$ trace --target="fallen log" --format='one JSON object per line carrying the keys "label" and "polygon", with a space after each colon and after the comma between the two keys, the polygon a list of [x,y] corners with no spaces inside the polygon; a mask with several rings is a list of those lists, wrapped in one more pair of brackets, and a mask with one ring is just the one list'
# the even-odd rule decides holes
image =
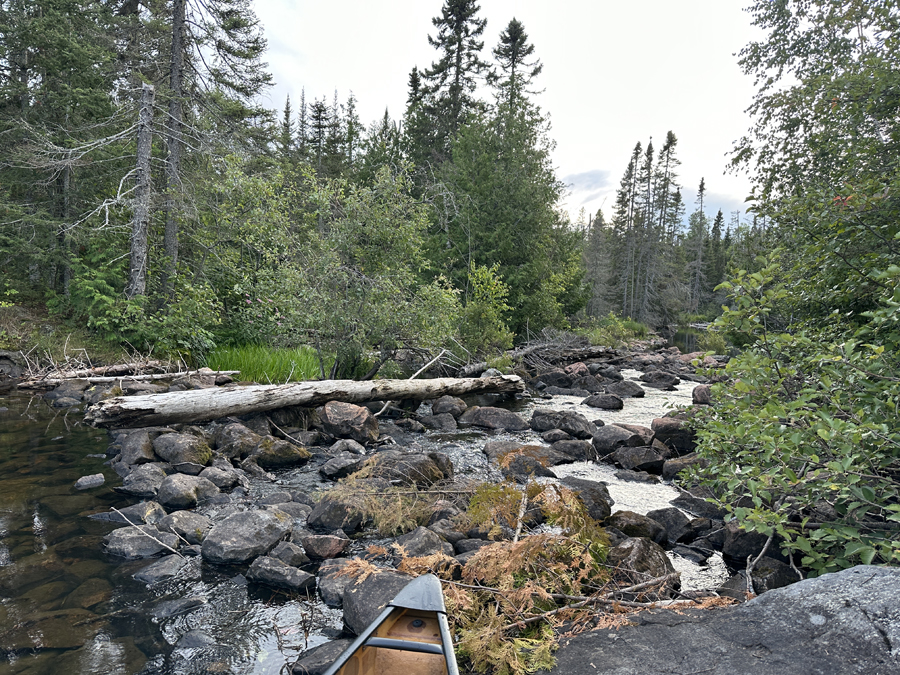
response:
{"label": "fallen log", "polygon": [[423,380],[386,380],[364,381],[338,380],[313,381],[280,385],[257,385],[114,397],[88,408],[84,418],[91,426],[109,428],[152,426],[213,420],[222,417],[268,411],[289,406],[317,406],[333,400],[352,403],[359,403],[378,400],[429,399],[446,395],[459,396],[477,393],[512,393],[524,391],[524,383],[518,376],[501,376],[486,378],[442,378]]}
{"label": "fallen log", "polygon": [[57,386],[73,379],[85,381],[92,384],[103,383],[141,381],[168,380],[200,374],[205,375],[234,375],[239,374],[240,370],[229,370],[227,371],[187,371],[139,375],[105,376],[70,377],[60,378],[28,379],[19,383],[19,388],[26,389],[39,389]]}

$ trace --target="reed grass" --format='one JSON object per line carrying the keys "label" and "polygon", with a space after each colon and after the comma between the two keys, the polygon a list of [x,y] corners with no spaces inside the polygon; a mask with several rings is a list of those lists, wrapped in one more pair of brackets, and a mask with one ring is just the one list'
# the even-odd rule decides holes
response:
{"label": "reed grass", "polygon": [[[271,384],[318,379],[320,375],[319,359],[315,350],[308,347],[301,347],[290,349],[249,344],[249,345],[218,347],[206,356],[206,365],[215,370],[239,370],[241,379],[266,384]],[[327,373],[331,366],[330,360],[326,360],[325,369]]]}

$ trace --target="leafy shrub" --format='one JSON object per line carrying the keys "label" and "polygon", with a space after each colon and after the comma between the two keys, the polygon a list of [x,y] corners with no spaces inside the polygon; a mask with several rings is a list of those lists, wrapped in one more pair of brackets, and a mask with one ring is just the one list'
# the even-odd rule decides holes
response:
{"label": "leafy shrub", "polygon": [[630,341],[645,338],[649,332],[649,328],[644,324],[628,318],[621,318],[610,312],[605,318],[592,318],[574,329],[575,333],[588,339],[592,345],[597,345],[613,347],[618,347]]}
{"label": "leafy shrub", "polygon": [[473,262],[469,267],[468,279],[470,287],[470,296],[463,310],[460,331],[463,344],[471,353],[478,355],[496,354],[512,347],[513,335],[504,320],[511,308],[507,303],[509,289],[500,277],[497,263],[490,267],[484,265],[476,267]]}

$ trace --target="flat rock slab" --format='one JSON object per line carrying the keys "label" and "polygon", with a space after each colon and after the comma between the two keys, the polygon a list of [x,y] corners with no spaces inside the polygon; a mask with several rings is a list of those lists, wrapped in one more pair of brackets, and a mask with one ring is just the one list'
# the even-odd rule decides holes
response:
{"label": "flat rock slab", "polygon": [[570,675],[644,675],[652,673],[703,673],[707,675],[770,675],[774,673],[794,673],[800,675],[826,675],[843,674],[890,675],[900,672],[900,569],[860,566],[773,590],[735,608],[706,611],[690,610],[682,614],[664,610],[641,613],[633,619],[642,625],[586,632],[562,642],[555,668],[548,672]]}

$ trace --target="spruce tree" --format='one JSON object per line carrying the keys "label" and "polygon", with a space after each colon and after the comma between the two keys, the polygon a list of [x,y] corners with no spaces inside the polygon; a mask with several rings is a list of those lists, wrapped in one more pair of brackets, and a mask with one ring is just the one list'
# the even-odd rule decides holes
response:
{"label": "spruce tree", "polygon": [[501,73],[491,73],[490,80],[498,86],[507,105],[512,112],[516,110],[518,100],[528,92],[527,88],[543,70],[543,66],[539,59],[527,60],[534,54],[535,46],[528,41],[528,36],[522,23],[513,18],[500,36],[500,42],[492,52],[499,65]]}

